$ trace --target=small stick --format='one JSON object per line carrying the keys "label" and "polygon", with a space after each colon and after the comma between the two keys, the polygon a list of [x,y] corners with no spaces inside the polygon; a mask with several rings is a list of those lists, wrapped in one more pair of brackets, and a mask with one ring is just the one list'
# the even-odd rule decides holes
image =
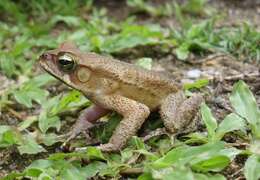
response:
{"label": "small stick", "polygon": [[23,116],[19,113],[13,109],[9,107],[5,108],[14,116],[18,119],[20,120],[24,120]]}
{"label": "small stick", "polygon": [[143,168],[127,168],[120,171],[121,176],[122,175],[138,175],[143,173],[143,171],[144,173]]}

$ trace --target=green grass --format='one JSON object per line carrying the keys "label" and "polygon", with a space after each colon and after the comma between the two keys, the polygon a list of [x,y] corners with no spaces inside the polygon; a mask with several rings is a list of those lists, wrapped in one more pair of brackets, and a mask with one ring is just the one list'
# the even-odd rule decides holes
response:
{"label": "green grass", "polygon": [[[7,0],[0,0],[0,15],[5,20],[0,22],[0,74],[15,82],[7,88],[0,92],[0,113],[6,113],[9,108],[17,108],[28,113],[24,120],[15,126],[6,124],[0,126],[0,149],[16,147],[20,154],[36,154],[47,152],[49,156],[44,159],[36,159],[27,167],[19,172],[10,172],[6,179],[15,179],[15,177],[26,177],[42,179],[85,179],[95,176],[120,178],[124,172],[137,170],[142,173],[135,175],[127,175],[128,178],[133,177],[140,180],[153,179],[170,179],[174,177],[186,179],[225,179],[222,172],[237,156],[244,155],[249,157],[245,164],[243,172],[246,178],[251,180],[259,178],[260,156],[257,150],[259,146],[260,118],[259,109],[256,104],[256,100],[246,84],[241,81],[235,84],[229,100],[235,110],[218,123],[207,105],[203,104],[200,111],[206,128],[205,132],[189,134],[186,139],[173,141],[168,137],[155,138],[145,143],[139,137],[133,137],[126,148],[119,153],[106,154],[93,147],[89,148],[86,152],[68,153],[52,153],[61,140],[59,136],[62,128],[66,122],[62,121],[67,115],[91,104],[78,91],[68,90],[64,93],[54,94],[48,89],[58,82],[46,74],[39,74],[36,67],[36,60],[43,51],[56,47],[65,40],[73,40],[82,50],[97,52],[103,54],[119,55],[125,53],[129,53],[129,50],[143,51],[141,47],[148,49],[156,48],[157,54],[167,54],[171,53],[180,60],[187,61],[190,54],[203,55],[221,52],[231,54],[241,60],[258,62],[260,58],[260,33],[252,26],[246,23],[239,27],[226,27],[216,28],[215,24],[221,17],[215,15],[213,8],[209,13],[206,1],[194,0],[182,5],[170,3],[156,7],[148,2],[141,0],[127,0],[128,5],[135,10],[123,22],[107,16],[107,9],[96,7],[92,1],[77,1],[67,0],[61,1],[45,0],[15,3]],[[157,23],[138,23],[137,13],[145,13],[154,19],[166,16],[176,18],[180,24],[179,28],[165,27]],[[96,129],[93,133],[97,139],[103,142],[108,139],[119,120],[118,116],[112,115],[107,124]],[[246,149],[242,150],[223,140],[224,136],[232,133],[245,139],[249,139]],[[138,65],[150,69],[153,57],[136,57]],[[208,80],[200,80],[192,84],[188,84],[184,87],[188,90],[195,88],[200,89],[208,84]],[[82,163],[81,158],[87,159],[88,163]],[[198,21],[194,17],[207,19]]]}

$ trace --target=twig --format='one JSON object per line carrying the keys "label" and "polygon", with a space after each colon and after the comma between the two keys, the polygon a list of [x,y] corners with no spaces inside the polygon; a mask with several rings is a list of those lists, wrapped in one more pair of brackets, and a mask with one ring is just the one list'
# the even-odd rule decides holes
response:
{"label": "twig", "polygon": [[153,131],[152,131],[141,139],[144,141],[147,141],[152,138],[155,137],[163,135],[166,135],[164,134],[168,135],[168,134],[165,128],[159,128],[157,129]]}
{"label": "twig", "polygon": [[216,82],[230,81],[243,80],[248,80],[254,78],[260,77],[260,73],[258,71],[254,71],[256,72],[253,72],[246,74],[245,73],[234,75],[223,77],[213,77],[208,80],[212,80]]}
{"label": "twig", "polygon": [[24,120],[23,116],[21,114],[9,107],[5,108],[14,116],[18,119],[20,120]]}
{"label": "twig", "polygon": [[232,80],[242,80],[249,79],[257,77],[259,77],[260,75],[258,71],[256,72],[254,72],[246,74],[241,74],[230,76],[225,77],[224,80],[230,81],[230,80],[234,81]]}
{"label": "twig", "polygon": [[243,171],[243,168],[240,168],[239,170],[232,174],[231,175],[232,178],[237,175]]}
{"label": "twig", "polygon": [[204,58],[197,60],[192,61],[188,61],[189,63],[194,64],[201,64],[211,61],[228,61],[232,60],[232,62],[235,58],[230,55],[222,53],[218,53],[216,54],[210,55]]}
{"label": "twig", "polygon": [[248,147],[251,145],[248,143],[228,143],[229,148],[230,147],[235,147],[233,146],[238,147],[243,146],[244,147]]}
{"label": "twig", "polygon": [[127,168],[120,171],[121,176],[122,175],[138,175],[143,173],[143,171],[144,173],[143,168]]}

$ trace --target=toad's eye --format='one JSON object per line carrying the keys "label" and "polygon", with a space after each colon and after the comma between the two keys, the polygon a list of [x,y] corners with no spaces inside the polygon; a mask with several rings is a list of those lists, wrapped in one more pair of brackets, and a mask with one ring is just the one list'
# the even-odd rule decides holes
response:
{"label": "toad's eye", "polygon": [[60,69],[64,72],[67,72],[68,73],[73,71],[75,67],[76,64],[72,56],[67,54],[63,54],[59,56],[58,59],[58,65]]}

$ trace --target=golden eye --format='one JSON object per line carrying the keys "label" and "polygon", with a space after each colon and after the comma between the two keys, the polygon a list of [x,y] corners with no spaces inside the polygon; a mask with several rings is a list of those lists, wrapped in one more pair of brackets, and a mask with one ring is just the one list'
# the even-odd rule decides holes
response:
{"label": "golden eye", "polygon": [[58,65],[61,70],[65,72],[69,72],[68,73],[73,71],[75,67],[76,64],[72,56],[67,54],[63,54],[59,56],[58,59]]}

